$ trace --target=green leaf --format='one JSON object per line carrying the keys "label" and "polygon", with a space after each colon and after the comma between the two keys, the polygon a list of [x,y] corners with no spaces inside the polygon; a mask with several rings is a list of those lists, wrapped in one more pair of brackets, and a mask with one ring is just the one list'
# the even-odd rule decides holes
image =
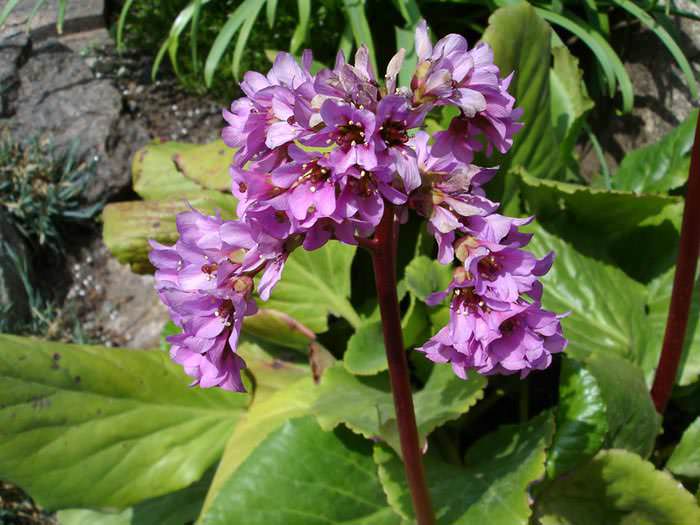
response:
{"label": "green leaf", "polygon": [[0,13],[0,27],[2,26],[8,17],[15,8],[19,2],[19,0],[8,0]]}
{"label": "green leaf", "polygon": [[[671,297],[675,272],[675,267],[671,269],[651,282],[648,287],[648,320],[651,336],[648,341],[648,354],[658,356],[663,343]],[[678,383],[682,386],[690,385],[700,378],[700,298],[698,290],[700,290],[700,275],[696,278],[686,331],[683,352],[678,373]]]}
{"label": "green leaf", "polygon": [[37,502],[48,508],[93,507],[123,507],[188,486],[218,460],[223,448],[249,398],[245,395],[216,390],[191,389],[187,387],[188,380],[180,367],[171,363],[163,351],[142,351],[62,344],[2,335],[0,341],[0,470],[2,477],[25,488]]}
{"label": "green leaf", "polygon": [[255,315],[246,318],[243,327],[243,331],[246,335],[251,336],[258,340],[288,348],[292,348],[308,354],[309,345],[315,340],[315,334],[308,328],[290,316],[282,312],[262,307]]}
{"label": "green leaf", "polygon": [[[323,428],[329,430],[342,423],[355,432],[369,438],[381,438],[398,451],[399,445],[393,401],[386,375],[374,376],[364,380],[350,374],[340,363],[326,371],[321,380],[319,395],[314,405],[313,410]],[[482,376],[474,375],[466,381],[460,379],[454,374],[449,366],[436,366],[425,386],[413,396],[414,408],[420,437],[422,441],[436,428],[446,422],[457,418],[482,398],[486,381]]]}
{"label": "green leaf", "polygon": [[253,403],[261,401],[269,397],[278,391],[291,387],[302,379],[311,377],[311,372],[307,364],[301,364],[285,358],[281,355],[271,353],[260,346],[245,340],[236,351],[245,360],[248,372],[253,375]]}
{"label": "green leaf", "polygon": [[310,20],[311,4],[311,0],[297,0],[299,20],[298,24],[292,36],[290,47],[290,54],[296,54],[301,46],[303,45],[307,38]]}
{"label": "green leaf", "polygon": [[688,177],[690,161],[690,153],[694,138],[695,127],[698,117],[698,111],[694,110],[686,120],[656,143],[629,152],[623,159],[612,180],[613,188],[640,193],[663,193],[684,185]]}
{"label": "green leaf", "polygon": [[656,411],[645,382],[643,373],[639,367],[618,356],[598,353],[590,356],[583,361],[597,382],[605,405],[608,431],[605,445],[609,448],[624,448],[645,457],[649,456],[653,450],[656,437],[660,429],[660,418]]}
{"label": "green leaf", "polygon": [[[231,41],[243,24],[251,17],[254,21],[265,0],[244,0],[229,16],[226,22],[220,30],[210,50],[205,63],[204,76],[207,87],[211,86],[214,74],[222,57]],[[240,63],[240,56],[238,60]]]}
{"label": "green leaf", "polygon": [[230,195],[230,177],[228,169],[234,151],[226,146],[220,140],[202,145],[170,141],[150,144],[137,151],[132,162],[133,190],[146,200],[154,200],[172,197],[185,198],[191,193],[208,189],[217,190],[228,193],[228,198],[235,203],[235,199]]}
{"label": "green leaf", "polygon": [[567,223],[587,228],[599,235],[610,237],[621,235],[635,228],[643,221],[662,213],[665,207],[679,202],[677,198],[659,195],[639,195],[628,192],[597,189],[582,185],[538,179],[519,169],[517,173],[521,197],[527,205],[528,213],[535,214],[540,222],[556,221],[558,223]]}
{"label": "green leaf", "polygon": [[357,248],[337,242],[332,242],[317,250],[309,251],[299,248],[292,253],[285,266],[282,278],[273,291],[266,307],[287,313],[316,333],[324,332],[328,328],[327,319],[329,314],[344,318],[356,329],[361,323],[361,319],[349,301],[350,289],[350,268]]}
{"label": "green leaf", "polygon": [[205,500],[202,513],[206,514],[218,496],[222,488],[232,476],[243,462],[269,434],[277,429],[292,418],[308,415],[314,402],[317,397],[319,388],[315,386],[311,378],[307,377],[299,380],[295,383],[266,396],[255,398],[247,413],[243,415],[225,446],[224,452]]}
{"label": "green leaf", "polygon": [[[531,512],[528,492],[530,485],[544,475],[545,450],[549,443],[553,429],[551,417],[545,415],[519,426],[505,426],[481,439],[467,453],[464,467],[445,463],[437,458],[437,454],[429,454],[425,457],[427,480],[437,519],[439,525],[466,525],[475,524],[504,525],[526,525]],[[390,504],[400,516],[407,520],[413,520],[412,506],[409,493],[404,480],[403,466],[397,455],[385,448],[377,446],[374,457],[379,467],[379,474]]]}
{"label": "green leaf", "polygon": [[229,169],[233,155],[235,151],[224,144],[223,140],[219,140],[200,145],[188,144],[172,154],[172,161],[178,171],[187,178],[194,181],[203,188],[217,190],[224,192],[230,192],[231,180]]}
{"label": "green leaf", "polygon": [[556,412],[556,430],[547,460],[547,470],[549,477],[556,477],[572,469],[582,462],[591,458],[603,447],[608,428],[605,403],[598,383],[593,374],[578,361],[564,356],[562,363],[561,376],[559,388],[559,402]]}
{"label": "green leaf", "polygon": [[532,251],[540,257],[552,250],[557,256],[552,269],[542,280],[544,285],[543,306],[557,313],[572,312],[562,322],[565,337],[570,341],[567,350],[572,356],[580,359],[590,355],[611,356],[620,356],[640,366],[646,374],[652,374],[658,355],[658,350],[650,351],[648,344],[650,330],[645,312],[646,290],[643,285],[630,278],[617,267],[583,255],[572,248],[569,244],[540,228],[533,228],[535,235],[530,244]]}
{"label": "green leaf", "polygon": [[385,353],[382,324],[381,320],[370,320],[362,323],[357,330],[348,341],[348,346],[344,356],[344,363],[345,367],[350,373],[360,375],[372,375],[388,369],[388,365]]}
{"label": "green leaf", "polygon": [[560,149],[564,159],[571,155],[582,126],[585,114],[595,105],[588,96],[583,78],[583,71],[578,67],[579,62],[562,43],[561,45],[552,46],[553,64],[549,77],[552,106],[551,118],[556,135],[561,138]]}
{"label": "green leaf", "polygon": [[175,220],[178,213],[189,210],[188,204],[204,213],[211,214],[221,211],[224,218],[233,218],[235,211],[229,207],[235,204],[235,200],[218,192],[210,191],[201,191],[190,193],[187,202],[181,198],[168,200],[119,202],[107,204],[102,213],[103,229],[103,241],[112,254],[122,263],[131,265],[132,270],[138,273],[149,273],[154,270],[148,259],[149,245],[147,240],[152,239],[165,244],[172,244],[177,240],[178,236]]}
{"label": "green leaf", "polygon": [[259,13],[266,1],[267,0],[250,0],[253,2],[249,10],[246,14],[246,19],[239,32],[233,54],[232,61],[232,71],[234,78],[238,79],[240,75],[240,66],[243,53],[246,49],[246,46],[249,36],[256,21]]}
{"label": "green leaf", "polygon": [[398,519],[388,507],[371,456],[371,444],[346,431],[324,432],[312,418],[308,417],[287,422],[257,447],[226,482],[212,505],[201,518],[202,525],[230,524],[232,517],[236,516],[248,525],[288,525],[339,524],[396,525]]}
{"label": "green leaf", "polygon": [[499,9],[490,16],[489,25],[482,38],[493,48],[495,62],[504,76],[516,71],[510,90],[524,113],[521,119],[525,127],[515,136],[512,149],[500,165],[503,173],[516,166],[523,166],[534,176],[541,178],[556,178],[560,170],[559,147],[560,137],[556,136],[551,124],[550,71],[549,65],[551,32],[549,25],[537,15],[533,7],[525,2]]}
{"label": "green leaf", "polygon": [[666,468],[674,474],[680,476],[696,479],[700,478],[700,418],[697,418],[685,431],[682,436],[680,441],[666,464]]}
{"label": "green leaf", "polygon": [[378,74],[376,57],[372,34],[370,29],[365,10],[365,0],[343,0],[343,9],[354,38],[357,49],[363,44],[367,46],[371,65],[375,73]]}
{"label": "green leaf", "polygon": [[694,525],[700,522],[700,510],[693,496],[666,472],[655,470],[653,465],[633,453],[620,450],[608,450],[600,453],[589,463],[549,486],[539,497],[536,503],[535,514],[540,525]]}
{"label": "green leaf", "polygon": [[425,301],[430,294],[434,292],[445,290],[448,286],[452,278],[452,266],[440,264],[437,260],[428,257],[424,255],[420,255],[412,260],[405,269],[405,279],[408,290],[420,300]]}
{"label": "green leaf", "polygon": [[211,481],[211,475],[205,475],[202,479],[187,488],[162,496],[144,501],[119,513],[93,510],[89,509],[70,509],[59,511],[57,517],[60,525],[182,525],[186,523],[194,523],[200,512],[205,495]]}

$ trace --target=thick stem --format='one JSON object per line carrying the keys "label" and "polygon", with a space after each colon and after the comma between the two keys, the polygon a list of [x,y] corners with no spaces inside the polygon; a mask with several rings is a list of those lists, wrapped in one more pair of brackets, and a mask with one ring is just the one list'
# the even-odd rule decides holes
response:
{"label": "thick stem", "polygon": [[651,391],[651,395],[658,412],[663,413],[670,398],[682,355],[690,306],[692,298],[695,275],[700,247],[700,118],[696,128],[691,160],[680,238],[679,249],[670,306],[662,350]]}
{"label": "thick stem", "polygon": [[376,286],[383,327],[384,339],[404,465],[418,525],[434,525],[435,521],[432,510],[430,498],[426,483],[413,404],[407,360],[403,345],[400,313],[396,287],[396,245],[397,231],[393,206],[386,203],[386,208],[382,219],[375,233],[374,243],[368,247],[372,255]]}

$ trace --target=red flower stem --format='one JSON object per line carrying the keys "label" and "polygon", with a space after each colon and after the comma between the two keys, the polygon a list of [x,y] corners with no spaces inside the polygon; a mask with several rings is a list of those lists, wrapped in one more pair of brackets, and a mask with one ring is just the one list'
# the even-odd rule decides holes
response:
{"label": "red flower stem", "polygon": [[680,361],[682,356],[698,258],[700,250],[700,118],[697,123],[689,173],[674,282],[662,350],[651,391],[651,396],[658,412],[662,415],[670,398],[677,374]]}
{"label": "red flower stem", "polygon": [[434,525],[435,521],[425,477],[413,404],[407,359],[403,344],[400,313],[396,287],[396,251],[398,232],[394,209],[389,203],[385,203],[386,208],[382,219],[376,230],[373,242],[362,244],[371,251],[372,256],[377,294],[382,320],[384,339],[404,465],[418,525]]}

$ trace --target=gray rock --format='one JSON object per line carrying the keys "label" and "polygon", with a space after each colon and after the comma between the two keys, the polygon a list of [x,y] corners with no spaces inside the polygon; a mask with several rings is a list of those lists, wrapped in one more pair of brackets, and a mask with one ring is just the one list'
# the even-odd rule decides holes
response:
{"label": "gray rock", "polygon": [[17,263],[13,258],[26,262],[28,257],[26,243],[10,220],[8,212],[0,205],[0,315],[1,319],[0,326],[9,329],[28,320],[31,313],[29,301]]}
{"label": "gray rock", "polygon": [[22,139],[39,136],[49,137],[58,147],[68,147],[77,142],[79,156],[93,156],[99,158],[96,176],[88,183],[83,196],[90,203],[109,197],[119,192],[129,184],[129,172],[120,170],[114,173],[108,161],[107,144],[117,128],[122,106],[121,95],[108,80],[96,79],[81,57],[54,39],[36,46],[24,65],[18,70],[19,84],[14,102],[14,116],[9,119],[0,119],[0,127],[6,126],[12,135]]}
{"label": "gray rock", "polygon": [[8,117],[15,113],[16,101],[20,84],[19,73],[19,69],[24,63],[29,55],[31,48],[31,42],[25,33],[19,32],[8,36],[0,41],[0,117]]}

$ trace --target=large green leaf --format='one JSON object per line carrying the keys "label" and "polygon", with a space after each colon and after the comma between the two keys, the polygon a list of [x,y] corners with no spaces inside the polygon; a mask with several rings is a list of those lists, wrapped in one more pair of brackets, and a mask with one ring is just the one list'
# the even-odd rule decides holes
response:
{"label": "large green leaf", "polygon": [[216,500],[221,490],[242,463],[271,432],[277,429],[287,421],[293,418],[309,414],[312,405],[318,394],[318,389],[309,377],[298,381],[293,384],[262,398],[257,397],[246,414],[244,414],[227,443],[204,504],[203,513],[206,513]]}
{"label": "large green leaf", "polygon": [[41,504],[49,508],[85,507],[122,507],[185,487],[198,479],[221,455],[225,441],[232,431],[249,398],[245,395],[216,390],[189,389],[184,372],[161,351],[142,351],[62,344],[2,335],[0,343],[0,478],[12,481],[25,489]]}
{"label": "large green leaf", "polygon": [[559,401],[556,412],[556,430],[547,460],[547,472],[550,477],[555,477],[572,469],[580,463],[593,457],[603,446],[608,428],[605,403],[597,379],[580,362],[565,356],[562,362],[561,377],[559,387]]}
{"label": "large green leaf", "polygon": [[195,147],[194,144],[175,142],[165,142],[163,143],[153,143],[143,147],[134,154],[131,167],[132,175],[132,185],[135,192],[145,199],[151,200],[168,198],[173,196],[181,199],[190,193],[204,189],[201,185],[181,173],[174,161],[174,156],[185,152]]}
{"label": "large green leaf", "polygon": [[620,235],[638,226],[643,220],[658,216],[667,206],[677,203],[678,199],[660,195],[638,195],[628,192],[597,189],[582,185],[538,179],[521,170],[517,172],[521,196],[527,206],[527,211],[543,222],[552,221],[564,222],[582,228],[586,228],[598,235],[607,236]]}
{"label": "large green leaf", "polygon": [[318,250],[308,251],[301,248],[294,251],[286,263],[281,281],[276,286],[266,307],[287,313],[316,333],[327,331],[327,318],[329,314],[345,318],[355,328],[361,324],[360,318],[348,299],[350,294],[350,269],[356,248],[337,242],[330,242]]}
{"label": "large green leaf", "polygon": [[180,151],[176,151],[172,156],[172,161],[179,172],[205,189],[212,189],[230,193],[231,179],[229,168],[233,155],[235,151],[224,144],[221,139],[207,144],[195,145],[188,145]]}
{"label": "large green leaf", "polygon": [[536,255],[541,256],[551,251],[557,254],[552,270],[542,279],[544,286],[543,304],[546,308],[560,313],[570,311],[570,315],[562,321],[565,336],[569,339],[568,351],[576,358],[599,353],[602,357],[616,355],[621,356],[641,366],[647,374],[655,367],[657,354],[647,355],[648,324],[644,308],[647,291],[644,286],[630,278],[616,267],[578,253],[569,244],[537,226],[530,247]]}
{"label": "large green leaf", "polygon": [[[323,428],[330,430],[342,422],[354,431],[368,438],[381,438],[395,449],[400,450],[392,395],[389,388],[387,377],[383,375],[364,380],[352,375],[340,363],[326,371],[321,381],[319,396],[314,405],[313,410]],[[429,379],[423,388],[414,394],[413,399],[418,429],[422,440],[437,427],[446,422],[457,418],[483,397],[483,391],[486,381],[482,376],[474,375],[465,381],[455,376],[450,366],[435,366]]]}
{"label": "large green leaf", "polygon": [[134,506],[117,513],[87,509],[70,509],[59,511],[57,517],[60,525],[181,525],[194,522],[199,515],[205,495],[211,481],[211,475],[205,475],[202,479],[187,488],[162,496],[144,501]]}
{"label": "large green leaf", "polygon": [[550,79],[550,56],[551,28],[527,2],[500,8],[489,17],[489,25],[482,39],[493,47],[495,60],[503,75],[516,72],[510,90],[524,114],[521,120],[525,126],[515,137],[512,149],[500,164],[504,174],[510,167],[523,166],[534,176],[541,178],[556,178],[560,171],[559,144],[560,138],[555,133],[551,123]]}
{"label": "large green leaf", "polygon": [[167,244],[173,244],[177,239],[176,215],[189,209],[188,204],[206,214],[214,214],[220,211],[225,218],[233,218],[235,201],[218,192],[199,190],[188,195],[189,201],[185,201],[182,196],[167,200],[119,202],[107,204],[102,213],[103,229],[103,240],[108,249],[120,262],[131,265],[132,270],[138,273],[149,273],[154,270],[148,259],[150,248],[147,240],[151,239]]}
{"label": "large green leaf", "polygon": [[[501,525],[527,525],[531,513],[528,490],[530,485],[544,475],[545,451],[554,428],[550,416],[542,416],[522,426],[506,426],[480,440],[467,453],[464,467],[448,464],[438,459],[436,454],[429,454],[426,458],[427,479],[439,525],[465,525],[478,524]],[[375,460],[379,466],[379,475],[391,505],[403,518],[412,522],[413,515],[410,495],[404,481],[403,466],[397,455],[386,448],[375,447]]]}
{"label": "large green leaf", "polygon": [[685,431],[679,443],[673,452],[666,465],[666,468],[676,475],[697,479],[700,478],[700,418],[697,418]]}
{"label": "large green leaf", "polygon": [[388,369],[388,364],[385,352],[382,321],[371,319],[363,322],[348,341],[348,346],[344,356],[344,365],[349,372],[359,375],[372,375]]}
{"label": "large green leaf", "polygon": [[655,143],[628,153],[623,159],[612,181],[616,189],[624,190],[642,193],[665,192],[683,185],[687,179],[689,170],[689,155],[693,144],[695,127],[699,112],[695,109],[682,124]]}
{"label": "large green leaf", "polygon": [[[648,287],[648,309],[649,315],[648,320],[652,336],[648,342],[650,354],[656,355],[661,349],[667,321],[673,284],[675,269],[673,268],[667,272],[651,282]],[[678,374],[678,381],[681,386],[688,385],[700,379],[700,275],[695,281],[693,297],[686,332],[684,348]]]}
{"label": "large green leaf", "polygon": [[388,506],[371,457],[371,444],[343,429],[333,432],[324,432],[311,417],[289,421],[265,439],[243,462],[222,487],[219,495],[201,518],[202,525],[231,524],[232,520],[250,525],[312,525],[316,524],[397,525],[398,519]]}
{"label": "large green leaf", "polygon": [[700,510],[693,496],[666,472],[655,470],[654,466],[633,453],[620,450],[608,450],[600,453],[590,462],[576,470],[572,474],[553,483],[540,495],[536,504],[536,523],[543,525],[694,525],[700,522]]}

